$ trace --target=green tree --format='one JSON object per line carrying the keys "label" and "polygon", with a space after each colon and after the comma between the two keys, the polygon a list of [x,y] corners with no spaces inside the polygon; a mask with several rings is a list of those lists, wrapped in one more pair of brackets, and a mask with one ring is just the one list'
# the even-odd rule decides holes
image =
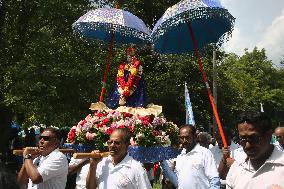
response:
{"label": "green tree", "polygon": [[274,67],[271,61],[267,59],[264,49],[259,50],[256,48],[251,52],[245,51],[245,55],[239,57],[231,53],[220,66],[219,71],[220,80],[221,84],[219,92],[221,99],[217,101],[221,103],[221,112],[227,112],[226,117],[231,117],[227,121],[232,125],[236,115],[241,111],[251,109],[260,110],[260,103],[264,104],[264,111],[268,113],[271,117],[275,118],[275,111],[283,108],[284,102],[283,78],[281,78],[282,69],[278,69]]}

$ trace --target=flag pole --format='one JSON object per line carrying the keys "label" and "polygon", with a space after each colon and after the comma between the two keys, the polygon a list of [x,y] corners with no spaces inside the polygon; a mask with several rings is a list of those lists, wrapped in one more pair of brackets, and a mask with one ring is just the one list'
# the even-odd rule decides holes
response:
{"label": "flag pole", "polygon": [[193,112],[191,103],[188,90],[186,81],[185,83],[185,101],[186,117],[186,124],[189,124],[195,126],[195,122]]}

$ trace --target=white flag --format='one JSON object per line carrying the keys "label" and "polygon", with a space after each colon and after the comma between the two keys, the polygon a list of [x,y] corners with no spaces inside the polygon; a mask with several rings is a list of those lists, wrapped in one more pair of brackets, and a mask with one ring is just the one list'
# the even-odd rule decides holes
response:
{"label": "white flag", "polygon": [[194,126],[195,124],[194,116],[193,114],[192,107],[190,99],[188,90],[186,82],[185,83],[185,101],[186,117],[186,124],[189,124]]}

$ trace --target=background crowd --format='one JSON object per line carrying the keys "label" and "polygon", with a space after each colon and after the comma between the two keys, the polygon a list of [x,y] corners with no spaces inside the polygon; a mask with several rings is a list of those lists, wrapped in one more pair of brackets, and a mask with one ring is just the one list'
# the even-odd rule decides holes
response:
{"label": "background crowd", "polygon": [[[118,182],[118,184],[123,186],[132,183],[134,188],[152,188],[154,184],[159,185],[164,189],[183,188],[226,188],[250,188],[261,185],[261,179],[274,178],[266,182],[268,187],[278,186],[283,188],[283,183],[275,178],[283,175],[284,169],[283,153],[284,135],[284,127],[273,127],[271,121],[264,113],[258,112],[247,112],[241,115],[236,126],[238,131],[235,137],[231,131],[233,127],[224,129],[228,147],[223,146],[220,135],[216,132],[212,136],[205,131],[201,131],[190,125],[181,125],[179,129],[180,145],[181,153],[177,158],[149,164],[141,164],[137,162],[129,156],[127,150],[130,138],[129,132],[122,130],[118,130],[111,135],[108,142],[110,156],[102,159],[77,159],[71,158],[71,154],[65,155],[58,151],[62,144],[62,132],[55,128],[48,128],[42,129],[36,135],[34,129],[28,130],[24,130],[25,137],[18,136],[18,130],[13,130],[13,137],[10,141],[10,147],[9,160],[1,157],[1,186],[11,185],[11,188],[24,187],[31,188],[35,186],[39,188],[86,188],[86,182],[89,188],[103,188],[105,187],[112,188],[116,186],[112,184]],[[26,147],[22,156],[16,156],[12,154],[12,150]],[[129,175],[125,177],[118,176],[121,170],[125,175],[126,171]],[[16,177],[19,186],[15,185]]]}

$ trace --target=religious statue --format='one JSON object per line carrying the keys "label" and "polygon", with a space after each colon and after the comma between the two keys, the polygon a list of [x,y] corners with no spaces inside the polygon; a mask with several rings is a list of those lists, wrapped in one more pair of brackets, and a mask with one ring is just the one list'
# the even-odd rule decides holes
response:
{"label": "religious statue", "polygon": [[136,50],[135,46],[130,46],[126,51],[127,58],[126,62],[122,62],[119,66],[117,74],[116,82],[114,87],[106,99],[106,104],[109,108],[114,109],[120,106],[135,107],[146,107],[146,97],[147,99],[145,83],[143,73],[143,68],[140,62],[136,56]]}

